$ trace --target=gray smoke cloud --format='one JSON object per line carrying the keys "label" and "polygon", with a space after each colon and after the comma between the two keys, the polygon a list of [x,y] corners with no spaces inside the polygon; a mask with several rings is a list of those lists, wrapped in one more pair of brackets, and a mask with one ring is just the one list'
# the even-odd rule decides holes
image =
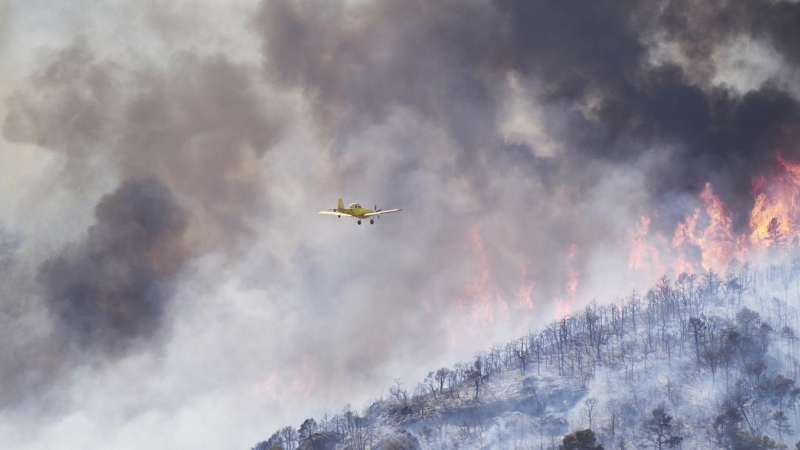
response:
{"label": "gray smoke cloud", "polygon": [[69,247],[61,254],[43,263],[37,277],[46,290],[46,301],[62,327],[66,328],[64,335],[81,347],[96,348],[110,352],[121,352],[133,337],[147,338],[160,328],[165,304],[172,289],[170,282],[186,256],[186,252],[181,243],[187,224],[185,215],[175,202],[170,193],[158,180],[152,178],[125,182],[113,193],[103,197],[96,207],[96,223],[88,229],[85,242]]}
{"label": "gray smoke cloud", "polygon": [[86,170],[93,170],[92,160],[103,154],[112,161],[122,178],[137,178],[156,175],[181,196],[183,201],[191,202],[203,225],[192,231],[218,244],[247,230],[247,207],[255,202],[259,174],[248,166],[278,141],[283,127],[277,104],[273,110],[260,102],[270,100],[261,97],[253,82],[251,69],[236,65],[219,54],[204,57],[188,52],[179,52],[170,57],[165,71],[152,67],[127,69],[114,62],[98,59],[86,39],[78,39],[70,46],[45,56],[41,69],[31,77],[28,87],[13,92],[7,102],[10,110],[3,124],[4,136],[10,141],[30,143],[69,155],[63,176],[81,179]]}
{"label": "gray smoke cloud", "polygon": [[260,95],[254,83],[252,69],[235,65],[219,54],[203,59],[188,52],[173,56],[167,74],[145,73],[136,80],[141,92],[124,109],[119,145],[121,170],[128,176],[141,176],[153,173],[167,181],[168,185],[192,205],[203,228],[194,230],[207,244],[231,246],[249,233],[251,226],[248,222],[259,194],[260,173],[251,166],[280,140],[284,126],[278,101]]}
{"label": "gray smoke cloud", "polygon": [[4,49],[6,42],[8,32],[6,31],[10,22],[10,8],[5,1],[0,1],[0,52]]}
{"label": "gray smoke cloud", "polygon": [[[88,229],[88,237],[82,248],[67,248],[66,253],[43,264],[39,276],[60,319],[77,329],[81,341],[88,339],[114,348],[125,339],[154,332],[167,295],[159,284],[176,274],[190,253],[184,240],[193,247],[226,248],[247,235],[249,209],[258,192],[258,173],[245,167],[275,144],[281,128],[281,119],[266,112],[246,70],[217,55],[205,59],[187,52],[174,55],[165,74],[151,67],[131,73],[113,62],[98,60],[87,40],[82,37],[66,48],[45,54],[40,69],[31,76],[27,86],[13,92],[7,100],[9,111],[2,126],[5,138],[13,142],[26,142],[67,155],[61,176],[69,189],[78,190],[98,164],[115,164],[120,178],[126,181],[113,196],[102,198],[95,209],[97,222]],[[190,231],[188,217],[183,217],[177,202],[186,203],[192,210]],[[132,79],[138,89],[130,90],[124,85]],[[181,198],[174,201],[172,191]]]}
{"label": "gray smoke cloud", "polygon": [[[442,122],[461,146],[459,157],[474,162],[474,148],[482,148],[499,162],[533,150],[503,145],[496,128],[499,87],[510,73],[520,74],[524,82],[537,87],[546,106],[566,110],[569,125],[553,133],[573,161],[567,171],[582,174],[572,180],[588,192],[604,174],[589,168],[601,161],[620,162],[633,161],[651,152],[654,145],[668,145],[676,149],[668,154],[667,166],[650,173],[649,193],[659,198],[686,192],[698,192],[710,180],[737,212],[749,210],[751,179],[775,165],[775,148],[781,148],[793,158],[798,130],[798,103],[777,79],[741,96],[725,86],[710,86],[712,53],[743,35],[768,42],[790,61],[797,56],[792,50],[798,32],[788,24],[798,13],[798,4],[786,2],[665,2],[574,2],[562,3],[501,1],[493,2],[437,2],[433,5],[414,2],[391,6],[383,2],[351,5],[340,2],[322,4],[273,1],[263,2],[257,23],[264,39],[266,74],[286,85],[298,87],[312,94],[324,115],[337,114],[340,121],[379,121],[393,108],[410,108],[429,119]],[[652,61],[656,45],[675,44],[684,57],[656,65]],[[552,166],[529,157],[522,162],[537,173],[552,172]],[[746,215],[736,214],[737,231],[746,225]]]}
{"label": "gray smoke cloud", "polygon": [[[170,323],[163,320],[187,261],[206,252],[233,255],[237,246],[253,235],[252,225],[258,193],[262,186],[256,161],[277,141],[284,125],[277,108],[253,82],[253,70],[215,53],[207,56],[181,50],[170,57],[164,65],[134,65],[98,55],[97,44],[82,36],[65,47],[42,51],[31,75],[6,96],[3,135],[6,142],[34,146],[49,152],[58,161],[28,198],[36,202],[56,191],[66,192],[69,200],[62,205],[49,205],[51,212],[68,217],[79,214],[69,206],[75,203],[95,217],[65,223],[61,239],[37,246],[35,229],[24,230],[24,244],[8,257],[7,282],[12,286],[4,293],[3,312],[10,322],[34,322],[37,333],[5,350],[2,409],[29,400],[29,390],[42,391],[36,410],[46,415],[61,410],[52,405],[64,403],[64,392],[57,392],[66,375],[100,359],[119,360],[169,340]],[[27,355],[22,364],[12,364],[20,352]],[[36,300],[21,307],[22,298],[35,295]],[[3,331],[15,334],[16,326]]]}
{"label": "gray smoke cloud", "polygon": [[[642,281],[628,274],[624,244],[639,215],[653,213],[653,228],[668,232],[697,205],[696,195],[708,180],[731,209],[737,231],[746,227],[752,177],[773,171],[777,153],[797,159],[798,104],[790,85],[797,73],[798,2],[600,1],[352,1],[244,0],[223,6],[212,2],[102,6],[77,17],[66,12],[42,51],[24,48],[17,34],[0,41],[35,55],[12,85],[3,86],[1,161],[41,161],[37,175],[5,177],[0,223],[8,223],[2,260],[0,379],[1,395],[0,436],[16,448],[249,446],[277,428],[352,403],[357,407],[400,376],[409,388],[429,370],[455,362],[595,298],[604,302]],[[372,225],[315,215],[342,199],[405,209]],[[752,57],[730,58],[743,39],[769,51],[751,79],[740,80]],[[12,20],[29,25],[46,14],[15,5]],[[20,341],[14,322],[34,330]],[[41,202],[41,212],[25,214],[32,201]],[[41,223],[63,223],[57,234]]]}

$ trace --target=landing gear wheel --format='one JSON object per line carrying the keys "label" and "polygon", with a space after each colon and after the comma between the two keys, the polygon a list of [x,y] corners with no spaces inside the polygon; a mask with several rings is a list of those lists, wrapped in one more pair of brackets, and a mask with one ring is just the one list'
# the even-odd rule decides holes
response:
{"label": "landing gear wheel", "polygon": [[374,219],[370,219],[370,224],[374,224]]}
{"label": "landing gear wheel", "polygon": [[361,220],[358,220],[357,224],[358,223],[359,226],[361,224]]}

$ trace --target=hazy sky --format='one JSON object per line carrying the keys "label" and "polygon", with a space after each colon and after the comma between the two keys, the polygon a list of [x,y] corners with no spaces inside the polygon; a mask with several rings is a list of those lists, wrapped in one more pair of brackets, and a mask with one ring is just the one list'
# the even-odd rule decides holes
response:
{"label": "hazy sky", "polygon": [[[431,1],[307,0],[157,1],[0,0],[0,441],[5,449],[247,448],[279,428],[353,404],[358,409],[400,377],[409,389],[430,370],[462,360],[596,299],[602,303],[652,282],[660,263],[646,269],[631,263],[631,245],[652,235],[671,237],[680,220],[720,199],[735,235],[748,232],[754,178],[774,175],[778,155],[800,161],[800,111],[797,68],[800,61],[800,3],[788,1],[435,0]],[[371,224],[317,215],[339,199],[404,210]],[[699,247],[685,253],[696,268],[705,256]]]}

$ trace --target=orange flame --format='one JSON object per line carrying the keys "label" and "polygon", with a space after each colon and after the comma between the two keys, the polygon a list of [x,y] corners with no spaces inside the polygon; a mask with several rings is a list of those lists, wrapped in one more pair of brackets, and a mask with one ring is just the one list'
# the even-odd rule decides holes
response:
{"label": "orange flame", "polygon": [[732,219],[726,211],[725,204],[714,193],[710,183],[706,183],[705,187],[699,198],[706,204],[706,212],[710,218],[710,224],[705,230],[699,244],[702,250],[702,267],[708,271],[713,270],[719,272],[725,271],[735,256],[735,241],[732,230]]}
{"label": "orange flame", "polygon": [[646,215],[641,217],[634,228],[629,231],[629,269],[644,273],[667,273],[666,268],[672,269],[676,275],[684,272],[691,273],[701,270],[725,273],[734,261],[744,262],[748,261],[757,262],[767,249],[780,254],[797,247],[800,240],[800,207],[800,163],[791,163],[778,155],[779,166],[775,177],[769,180],[762,176],[754,179],[752,192],[755,204],[749,215],[750,232],[739,236],[734,235],[732,217],[726,205],[714,192],[711,183],[706,183],[698,198],[703,204],[676,226],[670,249],[662,246],[660,234],[650,235],[650,218]]}
{"label": "orange flame", "polygon": [[791,163],[785,160],[778,153],[779,170],[775,179],[769,184],[763,176],[753,181],[753,192],[755,204],[750,214],[749,223],[751,229],[750,242],[756,250],[762,251],[768,248],[779,250],[785,250],[790,244],[794,247],[800,232],[797,226],[800,221],[800,211],[798,207],[798,195],[800,191],[800,163]]}
{"label": "orange flame", "polygon": [[[651,222],[649,216],[642,216],[634,229],[629,232],[630,251],[629,256],[629,269],[636,270],[654,280],[665,274],[695,273],[701,268],[706,271],[725,272],[734,259],[741,259],[740,239],[735,238],[732,229],[732,219],[725,205],[714,192],[710,182],[706,184],[699,197],[704,207],[695,209],[692,215],[688,215],[677,225],[670,246],[661,234],[650,235],[649,227]],[[699,261],[692,261],[698,258],[690,256],[693,252],[699,254]]]}
{"label": "orange flame", "polygon": [[710,183],[706,183],[705,187],[699,197],[705,206],[705,216],[708,220],[708,224],[703,230],[698,229],[698,223],[701,217],[701,209],[696,209],[693,215],[688,217],[677,227],[673,241],[673,245],[677,248],[688,242],[700,248],[701,252],[701,265],[706,271],[725,272],[730,264],[737,254],[737,241],[734,237],[732,229],[732,218],[726,210],[726,206],[714,192]]}
{"label": "orange flame", "polygon": [[566,316],[572,311],[577,291],[578,283],[578,278],[580,273],[573,265],[573,261],[577,253],[578,248],[576,244],[574,243],[569,246],[569,251],[566,262],[567,282],[565,287],[566,295],[564,299],[561,299],[556,302],[556,309],[559,316]]}
{"label": "orange flame", "polygon": [[639,218],[635,227],[628,231],[628,270],[649,284],[655,283],[659,278],[671,268],[678,269],[685,269],[687,265],[682,257],[676,256],[674,249],[670,247],[668,240],[662,235],[658,233],[650,234],[651,216],[644,215]]}
{"label": "orange flame", "polygon": [[533,309],[532,293],[535,283],[527,281],[527,274],[529,263],[526,263],[521,266],[521,285],[516,294],[517,306],[521,309],[526,309],[528,310]]}
{"label": "orange flame", "polygon": [[568,298],[574,299],[577,291],[578,280],[579,272],[573,267],[572,263],[576,254],[578,249],[577,245],[573,243],[570,247],[568,256],[567,261],[567,266],[568,280],[566,290],[567,290]]}
{"label": "orange flame", "polygon": [[494,322],[495,316],[495,307],[504,312],[508,312],[508,305],[499,293],[492,282],[488,259],[485,248],[482,236],[480,234],[480,225],[476,225],[469,231],[468,238],[473,245],[473,249],[479,260],[481,268],[479,277],[470,282],[465,289],[468,298],[471,299],[471,310],[470,315],[474,321],[481,322],[486,324]]}
{"label": "orange flame", "polygon": [[[700,209],[696,209],[692,216],[687,215],[684,220],[678,224],[674,233],[672,241],[672,249],[675,254],[674,260],[671,267],[675,274],[679,274],[683,273],[692,274],[697,271],[696,264],[691,262],[685,254],[688,245],[696,245],[698,241],[696,238],[696,233],[697,224],[700,214]],[[661,275],[666,273],[662,271]]]}
{"label": "orange flame", "polygon": [[641,271],[656,269],[656,271],[660,271],[661,265],[659,257],[661,252],[648,239],[649,230],[651,219],[649,216],[641,216],[633,230],[629,232],[630,249],[628,265],[629,269]]}
{"label": "orange flame", "polygon": [[[492,262],[481,232],[481,223],[470,228],[466,236],[476,260],[477,264],[477,270],[475,276],[462,288],[461,293],[453,301],[465,318],[482,326],[480,327],[468,327],[465,333],[474,338],[478,334],[489,330],[491,325],[500,321],[511,327],[518,326],[527,328],[530,319],[525,314],[511,315],[510,311],[529,311],[533,309],[533,292],[535,284],[528,276],[529,263],[520,264],[520,285],[512,290],[502,287],[494,277],[492,269]],[[456,333],[455,324],[446,321],[445,325],[451,344],[456,347],[466,336]]]}
{"label": "orange flame", "polygon": [[291,369],[285,369],[279,373],[273,372],[262,381],[253,385],[252,387],[255,394],[263,396],[270,400],[278,402],[282,404],[287,400],[301,395],[307,400],[316,388],[318,373],[316,359],[310,355],[304,355],[302,367]]}

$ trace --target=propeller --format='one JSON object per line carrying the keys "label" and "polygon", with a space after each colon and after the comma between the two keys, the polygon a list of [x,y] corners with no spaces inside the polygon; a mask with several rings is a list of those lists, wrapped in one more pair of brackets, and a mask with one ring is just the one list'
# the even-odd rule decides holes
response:
{"label": "propeller", "polygon": [[[377,205],[375,203],[374,208],[375,212],[378,213],[382,210],[378,208],[377,209]],[[376,214],[377,218],[381,219],[380,218],[380,214]]]}

